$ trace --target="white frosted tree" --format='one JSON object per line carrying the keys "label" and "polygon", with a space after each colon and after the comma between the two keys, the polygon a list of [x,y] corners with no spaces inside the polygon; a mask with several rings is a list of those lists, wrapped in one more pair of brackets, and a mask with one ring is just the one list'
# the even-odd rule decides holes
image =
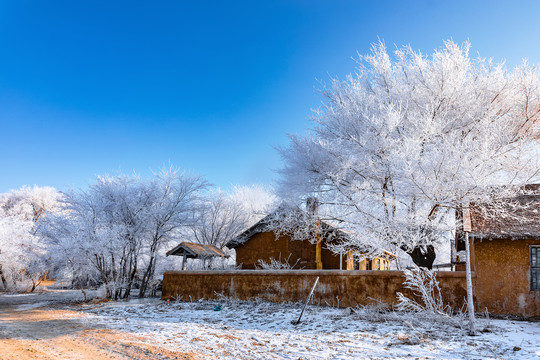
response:
{"label": "white frosted tree", "polygon": [[178,239],[182,228],[192,225],[194,221],[193,214],[200,210],[199,200],[201,191],[205,190],[208,185],[206,181],[200,177],[182,173],[170,165],[156,174],[154,180],[148,183],[148,192],[152,198],[147,207],[145,218],[148,235],[144,238],[143,243],[145,258],[145,269],[141,278],[139,296],[144,297],[149,284],[154,279],[157,263],[166,247],[171,245],[171,242]]}
{"label": "white frosted tree", "polygon": [[[192,224],[188,226],[184,234],[184,237],[198,243],[213,245],[221,249],[223,249],[229,240],[230,240],[263,217],[275,200],[274,195],[270,191],[259,185],[251,186],[236,186],[230,195],[219,189],[208,192],[205,197],[200,200],[199,207]],[[204,267],[211,264],[204,260]]]}
{"label": "white frosted tree", "polygon": [[235,187],[232,193],[228,194],[219,189],[210,192],[203,198],[201,198],[197,214],[195,215],[195,219],[185,236],[199,243],[213,245],[219,248],[223,248],[229,240],[239,233],[255,223],[263,217],[274,202],[275,198],[269,190],[257,185],[251,186],[241,186]]}
{"label": "white frosted tree", "polygon": [[223,248],[228,240],[247,226],[248,217],[241,204],[235,201],[223,192],[218,190],[209,194],[207,198],[201,202],[197,218],[190,228],[193,239],[199,243],[213,245],[219,248]]}
{"label": "white frosted tree", "polygon": [[120,175],[115,177],[102,176],[86,191],[70,191],[65,193],[63,212],[49,217],[41,223],[37,233],[47,243],[53,256],[52,267],[64,272],[73,283],[81,284],[93,280],[105,286],[106,296],[116,298],[129,296],[132,284],[138,270],[139,261],[144,233],[144,220],[142,210],[147,199],[146,190],[137,177]]}
{"label": "white frosted tree", "polygon": [[59,201],[61,194],[52,187],[24,186],[23,187],[0,195],[0,279],[3,287],[12,290],[25,290],[33,291],[36,287],[47,274],[47,269],[43,264],[42,258],[46,253],[46,249],[35,233],[37,224],[46,216],[59,210]]}
{"label": "white frosted tree", "polygon": [[139,295],[144,296],[149,284],[154,277],[156,266],[169,242],[177,239],[179,235],[178,228],[189,224],[196,209],[199,191],[207,186],[205,181],[198,177],[181,173],[172,166],[156,174],[153,179],[143,179],[136,175],[99,176],[95,184],[91,185],[87,191],[72,191],[65,194],[63,212],[47,218],[38,229],[40,237],[46,242],[52,255],[52,264],[69,279],[78,284],[92,282],[105,285],[106,297],[117,299],[129,297],[136,281],[140,287]]}
{"label": "white frosted tree", "polygon": [[316,113],[312,130],[304,136],[291,136],[291,145],[280,152],[285,161],[280,192],[284,197],[296,199],[314,195],[321,202],[321,217],[326,217],[350,232],[353,244],[371,243],[396,246],[408,253],[417,265],[430,268],[436,255],[434,244],[441,235],[455,228],[456,213],[469,203],[496,203],[497,199],[511,199],[524,183],[535,181],[539,171],[538,156],[540,86],[538,69],[525,63],[509,71],[504,64],[482,58],[470,59],[468,42],[461,46],[447,40],[443,47],[426,56],[406,45],[390,55],[382,42],[373,45],[371,54],[360,57],[356,73],[341,81],[333,78],[331,87],[324,89],[324,104]]}
{"label": "white frosted tree", "polygon": [[232,193],[230,195],[231,200],[241,206],[247,217],[247,225],[250,226],[254,224],[267,214],[277,201],[276,197],[274,194],[273,189],[256,184],[249,186],[235,186]]}

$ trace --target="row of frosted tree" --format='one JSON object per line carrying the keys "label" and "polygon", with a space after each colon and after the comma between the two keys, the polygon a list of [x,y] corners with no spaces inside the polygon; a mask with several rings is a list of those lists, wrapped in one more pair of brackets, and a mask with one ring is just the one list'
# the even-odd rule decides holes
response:
{"label": "row of frosted tree", "polygon": [[59,192],[52,188],[26,187],[0,196],[0,256],[2,287],[16,291],[32,291],[46,277],[67,281],[67,285],[83,289],[101,285],[107,298],[127,298],[136,289],[138,296],[143,297],[158,284],[157,276],[166,268],[172,269],[178,266],[178,259],[167,259],[163,254],[181,241],[193,241],[223,247],[225,242],[252,222],[272,199],[271,195],[261,187],[238,187],[230,194],[211,188],[203,178],[182,173],[170,166],[147,179],[134,175],[99,176],[87,189]]}

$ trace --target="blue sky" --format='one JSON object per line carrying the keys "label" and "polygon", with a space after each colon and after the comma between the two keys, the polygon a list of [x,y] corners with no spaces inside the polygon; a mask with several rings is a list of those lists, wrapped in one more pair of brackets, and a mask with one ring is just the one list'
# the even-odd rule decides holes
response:
{"label": "blue sky", "polygon": [[242,184],[271,184],[281,163],[275,147],[287,143],[287,133],[302,133],[308,127],[312,109],[320,105],[321,99],[316,90],[331,76],[342,77],[355,70],[355,53],[368,53],[370,44],[381,38],[390,46],[408,44],[427,53],[442,45],[442,39],[471,40],[473,52],[515,65],[527,57],[531,63],[540,63],[540,2],[536,1],[247,1],[57,1],[51,2],[18,0],[0,2],[0,193],[27,184],[48,185],[63,189],[86,186],[99,174],[136,171],[144,176],[170,162],[182,168],[204,176],[215,185],[225,189]]}

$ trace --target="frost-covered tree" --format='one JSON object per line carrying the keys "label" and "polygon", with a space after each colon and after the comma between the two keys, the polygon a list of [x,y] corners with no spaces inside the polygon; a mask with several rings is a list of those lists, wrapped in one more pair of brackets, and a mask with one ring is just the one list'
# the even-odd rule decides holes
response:
{"label": "frost-covered tree", "polygon": [[[469,43],[460,46],[448,40],[443,48],[426,57],[409,46],[397,49],[392,57],[382,43],[374,45],[371,54],[360,58],[356,75],[348,76],[345,81],[333,80],[330,88],[324,89],[325,103],[316,113],[313,130],[305,136],[291,136],[290,146],[280,151],[286,164],[282,172],[281,194],[291,198],[315,196],[321,201],[321,214],[357,234],[355,242],[395,243],[405,250],[422,266],[430,267],[433,259],[415,257],[415,250],[421,254],[429,251],[441,226],[465,203],[491,201],[495,185],[522,185],[538,174],[536,138],[540,135],[538,126],[540,89],[537,68],[523,64],[509,72],[504,65],[480,58],[469,58]],[[497,196],[506,197],[517,188],[506,186]]]}
{"label": "frost-covered tree", "polygon": [[107,297],[128,297],[137,273],[145,229],[144,224],[143,209],[148,199],[146,189],[136,176],[99,176],[95,184],[89,187],[88,191],[67,191],[64,200],[64,213],[47,217],[38,230],[40,235],[49,245],[58,269],[66,271],[65,275],[76,283],[96,281],[105,285]]}
{"label": "frost-covered tree", "polygon": [[230,196],[231,200],[241,205],[247,217],[247,225],[250,226],[254,224],[267,214],[277,200],[273,190],[260,185],[255,184],[250,186],[235,186]]}
{"label": "frost-covered tree", "polygon": [[219,248],[223,248],[228,240],[245,228],[247,225],[248,217],[241,203],[235,201],[226,194],[219,190],[209,194],[207,198],[201,202],[198,214],[196,220],[189,228],[191,232],[191,236],[197,243],[213,245]]}
{"label": "frost-covered tree", "polygon": [[268,208],[275,200],[274,196],[267,190],[259,186],[255,185],[250,187],[246,186],[235,187],[232,193],[228,194],[219,189],[209,192],[205,197],[201,199],[199,208],[194,222],[189,228],[186,237],[190,238],[199,243],[213,245],[219,248],[223,248],[227,242],[236,235],[262,218]]}
{"label": "frost-covered tree", "polygon": [[194,220],[193,214],[201,208],[198,203],[200,192],[208,186],[206,181],[200,177],[187,175],[172,167],[168,167],[161,170],[148,185],[152,200],[149,205],[146,217],[146,225],[148,233],[143,242],[145,258],[145,268],[141,281],[139,296],[144,297],[149,284],[155,275],[157,262],[165,247],[170,245],[172,241],[178,239],[180,228],[193,224]]}
{"label": "frost-covered tree", "polygon": [[19,189],[0,195],[0,278],[3,287],[12,290],[26,290],[33,291],[40,282],[46,275],[48,269],[43,265],[42,256],[46,255],[46,250],[41,241],[37,238],[35,233],[38,222],[48,214],[59,211],[59,201],[61,194],[52,187],[25,186]]}
{"label": "frost-covered tree", "polygon": [[[184,234],[185,238],[198,243],[213,245],[221,249],[224,248],[227,242],[263,217],[271,204],[276,200],[270,191],[258,185],[251,186],[239,186],[234,188],[232,193],[229,194],[219,189],[211,191],[203,198],[201,198],[198,210],[195,216],[195,220],[186,230]],[[205,262],[204,266],[210,265]]]}
{"label": "frost-covered tree", "polygon": [[91,185],[87,191],[70,191],[65,194],[64,211],[60,214],[48,217],[40,226],[39,233],[50,247],[53,261],[59,271],[76,283],[85,283],[92,282],[105,285],[106,297],[118,298],[129,296],[136,281],[141,286],[139,295],[144,296],[148,286],[155,274],[156,265],[163,253],[167,244],[178,237],[178,228],[187,225],[196,209],[198,192],[206,187],[206,182],[201,178],[180,173],[173,168],[168,168],[156,174],[153,179],[142,179],[136,175],[99,176],[95,184]]}
{"label": "frost-covered tree", "polygon": [[316,113],[312,130],[305,136],[292,136],[290,146],[280,151],[286,163],[282,173],[281,193],[292,199],[315,195],[321,203],[321,214],[351,233],[352,243],[393,244],[407,252],[418,265],[430,268],[435,257],[434,245],[440,234],[455,228],[456,213],[469,203],[495,203],[497,199],[512,198],[522,185],[535,180],[539,171],[538,156],[540,85],[538,68],[525,63],[509,71],[504,64],[482,58],[470,59],[468,42],[461,46],[448,40],[442,48],[427,57],[408,46],[396,50],[393,55],[388,53],[383,43],[374,44],[371,54],[360,57],[356,74],[348,76],[344,81],[333,79],[330,87],[324,89],[325,103]]}

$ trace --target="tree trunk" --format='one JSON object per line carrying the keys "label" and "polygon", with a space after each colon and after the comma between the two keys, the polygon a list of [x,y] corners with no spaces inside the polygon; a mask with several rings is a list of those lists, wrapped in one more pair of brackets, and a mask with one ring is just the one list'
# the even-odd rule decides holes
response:
{"label": "tree trunk", "polygon": [[43,280],[45,280],[48,274],[48,269],[39,279],[35,281],[32,279],[31,278],[32,283],[32,287],[30,291],[31,294],[39,285],[40,285]]}
{"label": "tree trunk", "polygon": [[7,288],[7,282],[4,275],[2,268],[2,266],[0,263],[0,278],[2,282],[4,289],[5,290],[7,290],[8,286]]}
{"label": "tree trunk", "polygon": [[132,255],[132,257],[130,260],[130,272],[128,273],[129,277],[128,278],[128,282],[124,293],[123,298],[126,299],[130,296],[131,290],[137,271],[137,257]]}
{"label": "tree trunk", "polygon": [[149,264],[143,276],[139,293],[139,298],[145,297],[145,295],[149,281],[153,278],[154,273],[154,269],[155,257],[152,255],[150,259]]}
{"label": "tree trunk", "polygon": [[[4,275],[2,267],[2,264],[0,264],[0,278],[2,282],[4,289],[5,290],[7,290],[7,282]],[[0,250],[0,255],[1,253],[1,248]]]}
{"label": "tree trunk", "polygon": [[423,246],[417,246],[411,250],[405,246],[401,246],[401,249],[411,256],[412,261],[419,267],[423,267],[431,270],[436,257],[435,249],[433,245],[427,245]]}
{"label": "tree trunk", "polygon": [[83,287],[81,287],[81,291],[83,295],[83,301],[86,302],[87,302],[87,294]]}

